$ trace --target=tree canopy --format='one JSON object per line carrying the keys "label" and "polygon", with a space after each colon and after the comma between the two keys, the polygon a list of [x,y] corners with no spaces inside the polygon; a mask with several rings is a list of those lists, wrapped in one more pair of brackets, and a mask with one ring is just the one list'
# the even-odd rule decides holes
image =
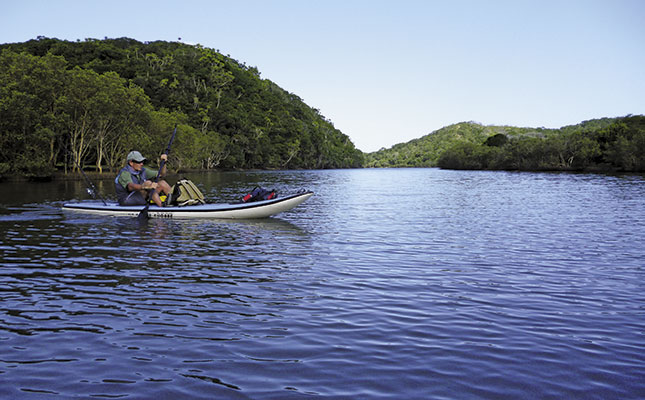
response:
{"label": "tree canopy", "polygon": [[78,41],[74,42],[41,37],[26,42],[0,45],[0,175],[18,173],[30,176],[45,176],[58,169],[70,170],[87,165],[95,165],[98,170],[120,168],[129,149],[139,149],[152,158],[161,152],[174,124],[179,124],[179,135],[171,156],[174,169],[251,168],[287,169],[292,168],[342,168],[363,166],[363,155],[345,135],[315,109],[269,80],[261,78],[258,70],[203,46],[161,41],[143,43],[129,38]]}
{"label": "tree canopy", "polygon": [[420,138],[369,154],[364,154],[326,118],[296,95],[261,77],[257,69],[203,46],[164,41],[142,42],[127,38],[75,41],[39,37],[26,42],[0,45],[0,176],[15,174],[37,177],[49,176],[56,170],[68,171],[89,166],[99,171],[114,171],[124,164],[124,156],[134,148],[153,158],[162,152],[174,125],[178,125],[178,133],[169,163],[174,170],[201,169],[277,169],[379,167],[435,167],[463,169],[558,170],[605,169],[623,171],[645,171],[645,117],[601,118],[558,129],[487,126],[473,122],[464,122],[447,126]]}
{"label": "tree canopy", "polygon": [[619,118],[605,118],[587,121],[558,129],[532,128],[521,128],[506,126],[486,126],[473,122],[465,122],[447,126],[423,137],[366,155],[366,167],[438,167],[450,169],[535,170],[575,171],[580,170],[645,171],[645,116],[628,116]]}

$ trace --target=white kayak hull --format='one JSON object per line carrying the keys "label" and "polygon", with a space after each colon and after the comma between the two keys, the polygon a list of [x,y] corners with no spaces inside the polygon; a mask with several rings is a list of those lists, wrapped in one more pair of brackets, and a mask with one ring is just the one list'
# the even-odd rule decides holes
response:
{"label": "white kayak hull", "polygon": [[[198,205],[179,207],[175,206],[163,207],[152,205],[148,208],[148,217],[153,218],[179,219],[202,218],[233,219],[249,219],[266,218],[289,210],[301,204],[312,196],[314,192],[308,191],[280,198],[246,203],[226,204],[226,203]],[[87,201],[75,203],[68,203],[63,205],[63,210],[105,215],[137,217],[145,206],[121,206],[115,202],[107,202],[107,206],[100,201]]]}

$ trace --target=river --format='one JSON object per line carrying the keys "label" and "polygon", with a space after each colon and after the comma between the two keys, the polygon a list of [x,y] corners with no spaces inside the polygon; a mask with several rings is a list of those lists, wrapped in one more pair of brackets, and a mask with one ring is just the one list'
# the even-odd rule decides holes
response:
{"label": "river", "polygon": [[[645,176],[554,173],[525,173],[420,169],[365,169],[359,170],[240,172],[188,174],[211,201],[233,201],[258,183],[283,195],[303,189],[314,190],[315,196],[295,209],[270,219],[250,221],[192,220],[154,220],[142,225],[134,218],[94,216],[61,211],[64,201],[88,198],[81,181],[57,181],[46,183],[0,183],[0,398],[302,399],[307,398],[374,399],[637,399],[645,397]],[[102,193],[113,198],[110,180],[97,183]]]}

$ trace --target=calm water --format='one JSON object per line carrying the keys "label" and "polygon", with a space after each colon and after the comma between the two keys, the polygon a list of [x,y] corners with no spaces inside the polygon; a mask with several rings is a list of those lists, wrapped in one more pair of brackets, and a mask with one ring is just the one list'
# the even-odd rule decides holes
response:
{"label": "calm water", "polygon": [[[61,212],[64,200],[87,198],[81,182],[56,182],[44,184],[0,184],[0,306],[0,398],[218,398],[283,399],[287,398],[492,399],[636,399],[645,397],[645,177],[636,176],[444,171],[435,169],[365,170],[230,173],[189,175],[213,201],[233,200],[258,183],[286,194],[306,187],[317,194],[292,212],[267,220],[230,222],[153,220],[141,227],[134,218],[101,217]],[[108,180],[99,186],[112,195]]]}

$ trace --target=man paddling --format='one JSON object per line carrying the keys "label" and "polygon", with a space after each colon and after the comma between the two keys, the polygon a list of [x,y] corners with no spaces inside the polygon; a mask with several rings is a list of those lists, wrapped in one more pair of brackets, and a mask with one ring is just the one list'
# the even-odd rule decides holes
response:
{"label": "man paddling", "polygon": [[[160,198],[160,193],[169,194],[171,190],[170,184],[163,180],[156,182],[150,181],[157,176],[158,171],[144,167],[145,158],[137,151],[131,151],[127,156],[127,165],[121,169],[115,180],[115,188],[119,204],[124,206],[139,205],[145,205],[148,197],[148,189],[149,191],[151,200],[158,206],[162,207],[162,202]],[[164,161],[163,166],[160,172],[159,176],[165,176],[166,172],[166,166],[167,154],[162,154],[160,159]]]}

